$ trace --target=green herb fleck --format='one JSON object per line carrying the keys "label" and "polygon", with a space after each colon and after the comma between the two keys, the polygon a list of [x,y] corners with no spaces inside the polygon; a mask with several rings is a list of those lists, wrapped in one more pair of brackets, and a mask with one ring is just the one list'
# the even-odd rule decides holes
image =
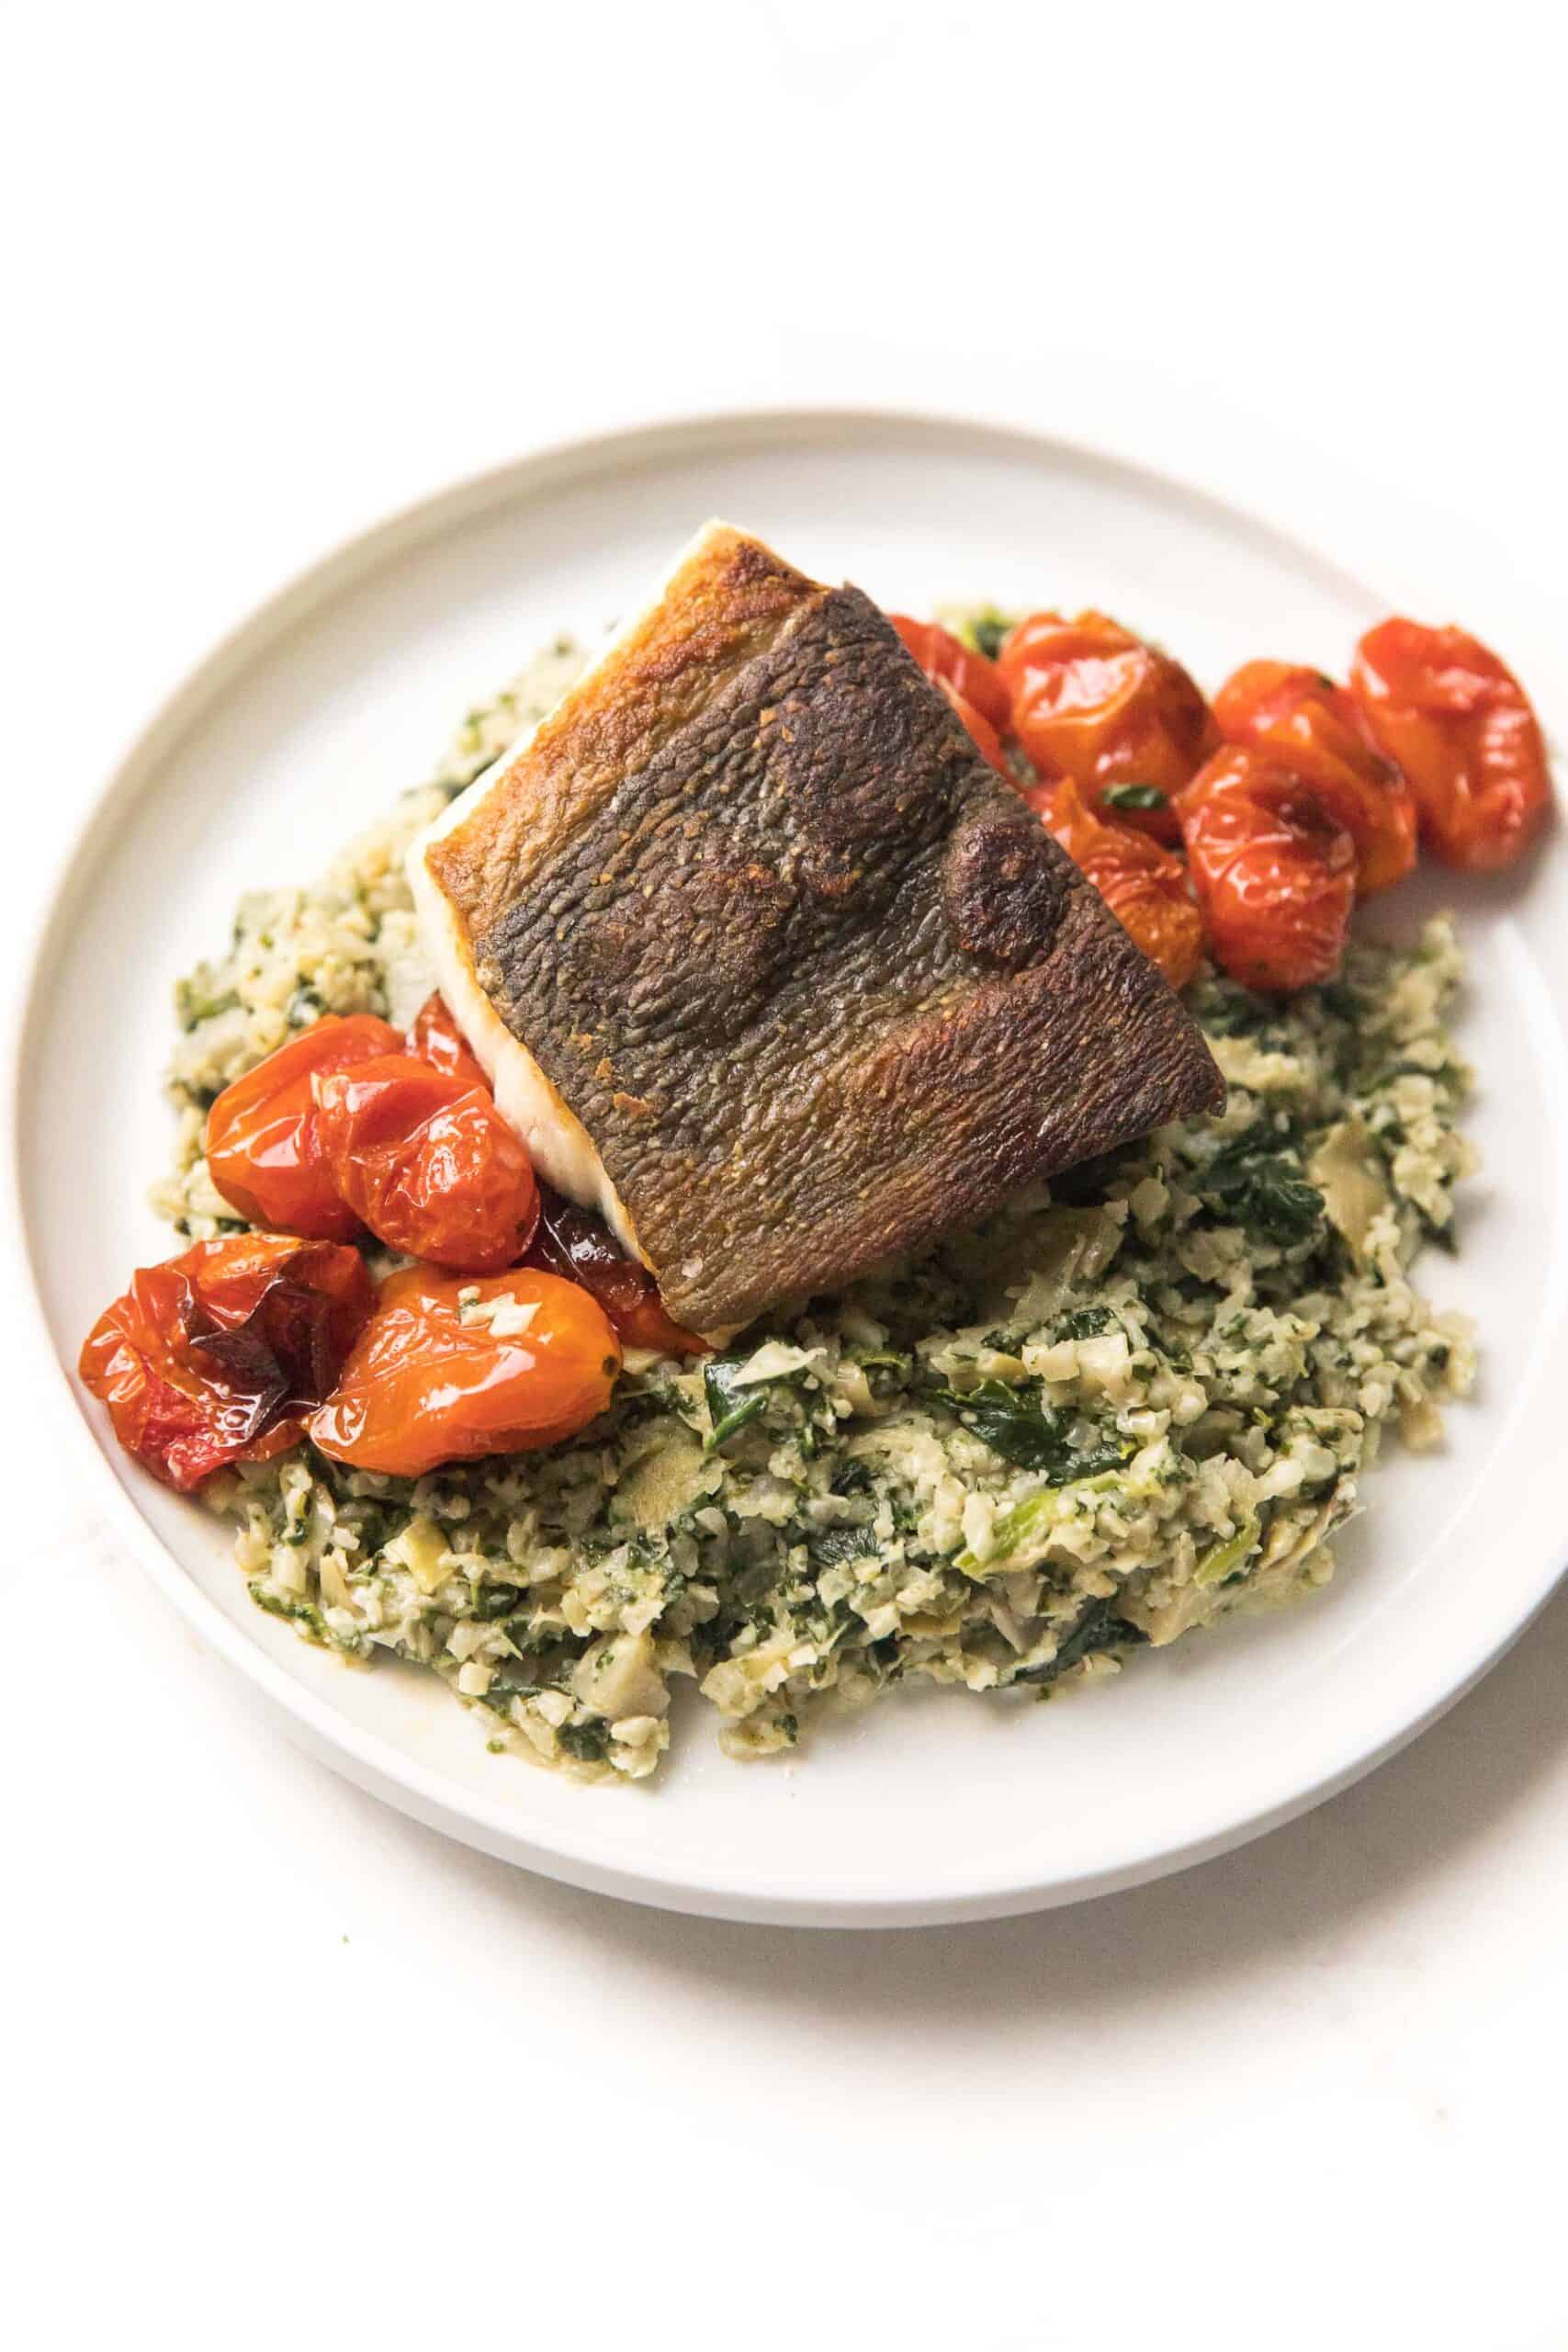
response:
{"label": "green herb fleck", "polygon": [[1149,785],[1126,783],[1111,785],[1102,788],[1099,796],[1101,803],[1117,808],[1148,810],[1168,808],[1169,804],[1168,795],[1161,789]]}

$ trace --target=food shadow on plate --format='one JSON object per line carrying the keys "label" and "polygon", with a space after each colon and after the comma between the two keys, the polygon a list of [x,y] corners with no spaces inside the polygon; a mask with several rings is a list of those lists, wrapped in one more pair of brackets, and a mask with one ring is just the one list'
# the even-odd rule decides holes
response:
{"label": "food shadow on plate", "polygon": [[384,1812],[370,1798],[344,1793],[378,1815],[383,1828],[420,1849],[419,1863],[490,1917],[500,1955],[515,1937],[514,1962],[542,1928],[553,1943],[640,1971],[655,2002],[659,1986],[722,1985],[770,2009],[858,2027],[897,2016],[902,2025],[934,2030],[985,2014],[1021,2021],[1059,2011],[1080,2021],[1224,1990],[1285,1962],[1332,1953],[1358,1929],[1389,1917],[1448,1869],[1461,1867],[1478,1841],[1496,1838],[1551,1773],[1568,1770],[1568,1734],[1560,1698],[1568,1672],[1568,1595],[1557,1594],[1492,1674],[1421,1738],[1335,1800],[1224,1857],[1120,1894],[1016,1918],[915,1930],[875,1932],[747,1926],[664,1912],[604,1898],[528,1875]]}

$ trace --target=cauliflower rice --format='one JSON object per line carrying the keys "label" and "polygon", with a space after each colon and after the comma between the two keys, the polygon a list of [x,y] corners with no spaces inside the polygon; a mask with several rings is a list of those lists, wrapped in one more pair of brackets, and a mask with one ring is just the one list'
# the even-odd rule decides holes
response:
{"label": "cauliflower rice", "polygon": [[[1425,1238],[1451,1246],[1451,1188],[1473,1159],[1455,1124],[1469,1076],[1443,1025],[1461,961],[1450,923],[1434,921],[1410,952],[1356,945],[1337,982],[1274,1002],[1211,974],[1187,991],[1232,1091],[1223,1117],[1180,1124],[1059,1180],[971,1232],[798,1315],[767,1317],[720,1357],[689,1365],[632,1352],[610,1411],[582,1435],[548,1452],[452,1466],[414,1483],[346,1469],[310,1448],[213,1477],[202,1499],[237,1525],[236,1555],[257,1603],[353,1661],[388,1652],[434,1668],[479,1715],[491,1745],[586,1780],[647,1777],[668,1745],[671,1682],[690,1677],[718,1713],[723,1747],[740,1758],[794,1747],[829,1698],[861,1704],[908,1678],[1043,1696],[1062,1682],[1112,1673],[1128,1650],[1319,1586],[1387,1425],[1417,1449],[1440,1439],[1439,1401],[1470,1387],[1473,1351],[1461,1317],[1433,1314],[1406,1274]],[[175,1171],[154,1198],[190,1239],[239,1228],[202,1160],[205,1114],[219,1090],[322,1014],[372,1012],[403,1023],[430,990],[401,863],[412,836],[565,689],[583,657],[563,638],[491,704],[471,713],[435,776],[348,850],[316,888],[247,895],[228,952],[182,980],[170,1091],[179,1115]]]}

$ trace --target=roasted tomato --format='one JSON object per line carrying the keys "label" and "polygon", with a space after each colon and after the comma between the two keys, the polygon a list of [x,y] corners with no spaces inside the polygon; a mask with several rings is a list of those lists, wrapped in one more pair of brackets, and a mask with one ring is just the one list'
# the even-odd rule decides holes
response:
{"label": "roasted tomato", "polygon": [[[1111,816],[1172,845],[1180,831],[1171,802],[1216,741],[1211,714],[1199,688],[1180,665],[1104,615],[1088,611],[1071,620],[1049,611],[1024,619],[1005,639],[998,665],[1010,693],[1013,731],[1044,778],[1070,776]],[[1136,795],[1122,793],[1121,804],[1102,798],[1108,787],[1143,787]]]}
{"label": "roasted tomato", "polygon": [[622,1252],[607,1227],[592,1213],[564,1199],[547,1185],[540,1185],[540,1217],[528,1255],[530,1264],[581,1284],[598,1302],[624,1343],[677,1357],[706,1352],[707,1342],[668,1317],[651,1272]]}
{"label": "roasted tomato", "polygon": [[473,1052],[440,992],[434,992],[423,1003],[407,1035],[406,1050],[448,1076],[462,1079],[465,1083],[490,1091],[490,1078]]}
{"label": "roasted tomato", "polygon": [[528,1244],[538,1215],[538,1193],[528,1155],[485,1091],[406,1054],[394,1053],[315,1080],[319,1145],[340,1196],[362,1224],[389,1247],[461,1272],[489,1273],[516,1262]]}
{"label": "roasted tomato", "polygon": [[1005,736],[1010,726],[1010,691],[997,666],[937,623],[918,621],[905,615],[892,614],[887,617],[914,660],[931,682],[950,687],[998,733]]}
{"label": "roasted tomato", "polygon": [[1354,699],[1348,691],[1310,667],[1258,660],[1236,671],[1214,698],[1214,717],[1227,741],[1265,744],[1311,785],[1328,815],[1350,835],[1358,852],[1358,895],[1369,896],[1395,883],[1412,869],[1416,856],[1416,809],[1409,786],[1371,742]]}
{"label": "roasted tomato", "polygon": [[1010,786],[1017,787],[1017,780],[1007,760],[1000,735],[980,711],[968,702],[957,687],[945,678],[938,678],[933,682],[948,701],[979,752]]}
{"label": "roasted tomato", "polygon": [[1228,748],[1210,760],[1183,793],[1179,805],[1189,863],[1211,954],[1225,971],[1248,987],[1269,993],[1292,990],[1329,978],[1341,956],[1355,895],[1357,854],[1350,835],[1327,814],[1314,787],[1267,748],[1243,745]]}
{"label": "roasted tomato", "polygon": [[324,1018],[281,1047],[220,1094],[208,1117],[207,1157],[209,1173],[219,1192],[247,1222],[303,1238],[347,1241],[360,1233],[359,1220],[340,1196],[321,1148],[312,1080],[402,1048],[400,1032],[372,1015]]}
{"label": "roasted tomato", "polygon": [[1522,687],[1502,662],[1478,640],[1457,628],[1431,628],[1394,617],[1366,633],[1356,649],[1350,685],[1373,740],[1406,777],[1417,805],[1422,832],[1443,862],[1470,871],[1509,865],[1530,844],[1547,816],[1551,796],[1544,746],[1538,721]]}
{"label": "roasted tomato", "polygon": [[582,1287],[542,1272],[522,1268],[470,1284],[423,1266],[396,1272],[381,1284],[376,1308],[333,1392],[310,1422],[310,1435],[323,1452],[355,1467],[412,1478],[450,1462],[546,1447],[573,1435],[606,1408],[620,1367],[620,1346],[603,1310]]}
{"label": "roasted tomato", "polygon": [[1143,953],[1158,967],[1172,987],[1179,989],[1191,978],[1203,949],[1202,926],[1182,861],[1142,832],[1104,820],[1090,807],[1079,786],[1069,778],[1031,797],[1046,827],[1083,871]]}
{"label": "roasted tomato", "polygon": [[306,1418],[330,1392],[373,1306],[372,1286],[357,1250],[343,1246],[249,1233],[197,1244],[180,1256],[134,1273],[130,1288],[99,1319],[81,1351],[79,1373],[89,1392],[107,1405],[118,1441],[164,1483],[187,1491],[226,1464],[269,1459],[299,1441]]}

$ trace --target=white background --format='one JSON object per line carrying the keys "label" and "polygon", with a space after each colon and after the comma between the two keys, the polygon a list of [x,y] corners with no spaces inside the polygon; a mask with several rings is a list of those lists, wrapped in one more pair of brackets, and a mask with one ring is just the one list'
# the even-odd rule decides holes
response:
{"label": "white background", "polygon": [[[1072,1912],[987,1928],[863,1939],[725,1928],[638,1913],[527,1880],[423,1833],[295,1756],[51,1481],[23,1383],[0,1367],[14,1510],[5,1544],[12,1656],[0,1722],[7,1892],[0,2337],[24,2347],[118,2342],[402,2346],[456,2335],[634,2344],[1255,2346],[1568,2345],[1563,2262],[1568,1602],[1418,1747],[1314,1818],[1179,1881]],[[386,506],[546,436],[726,400],[883,398],[1007,408],[1178,465],[1184,435],[1348,469],[1446,551],[1438,600],[1562,684],[1563,70],[1543,8],[1516,6],[954,8],[773,0],[723,6],[182,6],[0,8],[0,57],[7,856],[24,896],[119,746],[180,672],[267,588]],[[62,1170],[83,1202],[123,1170]]]}

